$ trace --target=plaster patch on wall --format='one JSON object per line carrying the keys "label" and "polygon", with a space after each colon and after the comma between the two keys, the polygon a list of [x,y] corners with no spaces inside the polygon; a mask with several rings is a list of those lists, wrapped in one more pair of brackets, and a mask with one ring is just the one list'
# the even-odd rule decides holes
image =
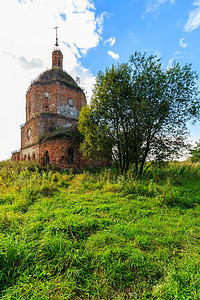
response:
{"label": "plaster patch on wall", "polygon": [[74,106],[72,107],[67,104],[68,105],[60,105],[57,111],[58,113],[67,117],[71,117],[77,119],[78,119],[79,113],[78,111]]}
{"label": "plaster patch on wall", "polygon": [[49,93],[48,92],[44,92],[46,93],[43,93],[43,97],[47,97],[48,98],[49,97]]}

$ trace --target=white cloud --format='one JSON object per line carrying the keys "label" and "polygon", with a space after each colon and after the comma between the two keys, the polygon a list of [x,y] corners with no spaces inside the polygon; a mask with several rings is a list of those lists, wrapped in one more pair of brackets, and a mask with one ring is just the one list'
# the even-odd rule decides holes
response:
{"label": "white cloud", "polygon": [[119,54],[112,51],[108,51],[108,53],[112,58],[117,60],[118,58],[119,60],[120,55]]}
{"label": "white cloud", "polygon": [[153,13],[158,11],[159,7],[163,4],[175,4],[175,0],[148,0],[147,3],[146,13]]}
{"label": "white cloud", "polygon": [[4,51],[1,53],[11,57],[12,58],[18,62],[20,66],[26,70],[37,68],[42,68],[43,66],[43,61],[38,58],[32,58],[31,61],[28,61],[24,56],[16,57],[15,55],[5,51]]}
{"label": "white cloud", "polygon": [[186,24],[184,28],[184,29],[186,32],[190,32],[196,29],[200,26],[200,0],[198,0],[193,3],[194,6],[197,6],[194,10],[190,11],[189,15],[189,19]]}
{"label": "white cloud", "polygon": [[80,78],[80,84],[79,84],[84,91],[85,91],[86,97],[88,101],[89,102],[91,98],[92,94],[92,90],[94,86],[96,79],[97,78],[93,75],[91,73],[89,69],[85,68],[79,64],[77,63],[73,68],[70,73],[74,79],[79,78]]}
{"label": "white cloud", "polygon": [[187,47],[188,43],[184,43],[184,39],[186,38],[181,38],[179,42],[180,47],[185,48]]}
{"label": "white cloud", "polygon": [[103,30],[103,24],[104,18],[106,14],[104,11],[99,17],[98,16],[96,20],[98,27],[97,32],[100,36],[102,34]]}
{"label": "white cloud", "polygon": [[91,90],[94,84],[95,79],[90,70],[82,66],[80,60],[82,56],[87,54],[88,50],[92,48],[97,47],[101,39],[101,34],[103,30],[104,13],[99,16],[96,15],[95,7],[92,0],[58,0],[54,1],[44,0],[7,0],[0,2],[0,25],[3,30],[0,31],[0,38],[1,42],[0,51],[0,62],[2,75],[1,78],[1,95],[0,128],[6,128],[0,132],[1,147],[0,150],[0,160],[9,158],[11,151],[20,148],[20,132],[19,125],[25,122],[25,94],[30,82],[36,78],[41,71],[51,68],[51,54],[54,47],[55,39],[55,32],[54,27],[59,26],[58,34],[59,42],[64,58],[63,64],[66,71],[75,78],[80,76],[80,85],[88,91],[88,98],[91,94]]}
{"label": "white cloud", "polygon": [[23,68],[29,70],[27,69],[41,68],[43,67],[43,63],[40,59],[36,58],[32,58],[32,60],[30,62],[26,60],[28,59],[24,58],[26,57],[20,56],[18,59],[19,62],[22,67]]}
{"label": "white cloud", "polygon": [[116,41],[115,37],[111,36],[113,37],[111,37],[105,41],[104,40],[104,45],[109,44],[110,47],[114,47],[112,46],[114,45]]}
{"label": "white cloud", "polygon": [[172,67],[174,62],[182,57],[181,55],[177,56],[176,56],[172,58],[169,60],[167,69],[171,68]]}
{"label": "white cloud", "polygon": [[181,56],[181,52],[180,51],[176,51],[174,54],[179,56],[180,54]]}
{"label": "white cloud", "polygon": [[24,4],[28,1],[26,0],[19,0],[17,1],[21,4]]}

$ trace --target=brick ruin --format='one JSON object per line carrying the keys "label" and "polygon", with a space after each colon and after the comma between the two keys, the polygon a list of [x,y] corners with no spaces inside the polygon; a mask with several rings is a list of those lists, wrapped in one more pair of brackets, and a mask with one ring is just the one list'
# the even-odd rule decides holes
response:
{"label": "brick ruin", "polygon": [[[54,164],[61,169],[65,170],[71,167],[76,167],[80,168],[87,164],[81,157],[79,150],[79,141],[77,135],[73,133],[72,128],[76,127],[81,108],[86,104],[86,99],[83,91],[69,74],[63,70],[63,56],[57,44],[52,54],[52,69],[46,71],[39,76],[30,86],[26,94],[26,123],[21,126],[21,147],[20,151],[12,153],[11,161],[21,161],[28,160],[40,162],[45,165]],[[103,164],[99,161],[99,165]]]}

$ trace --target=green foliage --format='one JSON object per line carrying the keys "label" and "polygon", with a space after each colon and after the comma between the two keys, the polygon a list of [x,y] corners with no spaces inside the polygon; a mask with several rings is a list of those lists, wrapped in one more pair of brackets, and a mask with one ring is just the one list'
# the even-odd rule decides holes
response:
{"label": "green foliage", "polygon": [[200,241],[199,227],[200,221],[200,195],[199,191],[200,175],[200,164],[182,163],[171,163],[160,166],[152,164],[141,178],[135,177],[135,167],[130,168],[125,175],[121,175],[114,168],[85,171],[79,174],[75,174],[53,170],[45,170],[39,165],[23,163],[0,162],[0,299],[7,299],[128,299],[200,299],[200,275],[199,271],[200,263],[199,255]]}
{"label": "green foliage", "polygon": [[197,142],[195,147],[192,147],[194,148],[190,150],[191,157],[189,159],[190,161],[195,162],[199,162],[200,160],[200,141],[198,142]]}
{"label": "green foliage", "polygon": [[129,64],[119,64],[106,69],[105,72],[99,72],[97,79],[91,104],[82,109],[79,121],[79,130],[84,136],[81,148],[84,155],[93,159],[97,157],[105,157],[112,160],[116,167],[120,170],[122,174],[126,173],[132,163],[134,164],[136,173],[140,175],[145,171],[144,166],[147,161],[155,161],[160,162],[176,157],[180,154],[180,150],[188,146],[185,141],[187,137],[188,131],[186,126],[188,121],[194,121],[199,115],[199,107],[198,91],[196,85],[197,73],[191,70],[191,65],[186,65],[182,67],[177,63],[167,70],[163,70],[160,60],[155,56],[147,56],[140,53],[136,53],[131,56]]}

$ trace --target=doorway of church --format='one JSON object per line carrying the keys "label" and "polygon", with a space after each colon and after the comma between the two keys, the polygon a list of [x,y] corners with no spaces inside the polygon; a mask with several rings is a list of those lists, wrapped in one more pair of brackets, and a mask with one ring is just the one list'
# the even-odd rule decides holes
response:
{"label": "doorway of church", "polygon": [[69,149],[68,152],[68,165],[73,165],[74,161],[74,153],[73,149]]}

